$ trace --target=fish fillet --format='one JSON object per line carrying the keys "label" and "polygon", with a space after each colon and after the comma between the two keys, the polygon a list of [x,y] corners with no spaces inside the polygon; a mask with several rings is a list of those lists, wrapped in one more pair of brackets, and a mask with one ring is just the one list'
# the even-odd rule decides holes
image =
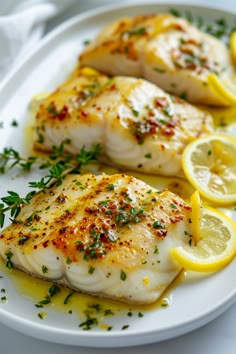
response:
{"label": "fish fillet", "polygon": [[223,85],[227,82],[232,84],[232,77],[236,75],[230,52],[226,45],[220,40],[199,30],[184,19],[175,17],[169,14],[147,15],[121,18],[107,25],[85,49],[81,54],[79,60],[81,66],[90,66],[111,75],[126,75],[144,78],[156,84],[162,89],[175,95],[184,95],[189,102],[220,106],[229,105],[212,86],[208,79],[209,74],[214,73]]}
{"label": "fish fillet", "polygon": [[180,267],[170,257],[170,248],[188,243],[191,238],[191,209],[181,198],[167,190],[158,191],[141,181],[133,177],[121,174],[111,176],[86,174],[84,175],[68,175],[62,185],[53,187],[44,193],[40,192],[33,197],[31,203],[23,207],[16,221],[0,233],[0,255],[7,261],[11,261],[14,266],[34,276],[46,279],[72,288],[82,292],[130,303],[139,304],[147,304],[156,301],[180,271]]}
{"label": "fish fillet", "polygon": [[36,113],[35,133],[36,132],[34,145],[37,150],[50,151],[53,145],[57,146],[67,137],[71,142],[64,147],[70,154],[77,154],[84,146],[88,149],[98,143],[101,147],[101,160],[106,163],[129,169],[166,176],[181,176],[182,172],[180,160],[183,150],[188,143],[197,138],[213,131],[213,122],[211,116],[189,104],[185,101],[166,93],[155,85],[145,80],[128,77],[116,77],[108,79],[98,72],[87,68],[77,70],[71,78],[60,86],[56,91],[48,96],[40,105]]}

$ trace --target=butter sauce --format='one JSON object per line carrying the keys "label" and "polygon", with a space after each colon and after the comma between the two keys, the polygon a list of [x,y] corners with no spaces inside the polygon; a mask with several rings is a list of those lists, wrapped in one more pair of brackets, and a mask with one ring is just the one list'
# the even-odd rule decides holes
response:
{"label": "butter sauce", "polygon": [[[38,316],[42,319],[50,315],[50,311],[55,311],[60,312],[63,316],[68,315],[73,315],[79,322],[84,321],[89,317],[96,316],[97,326],[102,330],[110,330],[112,329],[108,321],[113,317],[118,316],[123,318],[125,323],[127,322],[129,317],[135,319],[145,316],[145,313],[149,311],[164,309],[170,306],[173,300],[173,291],[179,283],[181,283],[185,277],[185,272],[181,271],[174,280],[168,287],[156,303],[149,305],[132,305],[92,296],[90,295],[72,291],[66,287],[60,286],[60,291],[52,298],[50,303],[37,310]],[[0,259],[0,271],[11,280],[18,294],[23,297],[31,301],[33,305],[37,306],[38,303],[47,297],[49,289],[53,282],[51,282],[33,277],[17,269],[8,269],[2,259]]]}

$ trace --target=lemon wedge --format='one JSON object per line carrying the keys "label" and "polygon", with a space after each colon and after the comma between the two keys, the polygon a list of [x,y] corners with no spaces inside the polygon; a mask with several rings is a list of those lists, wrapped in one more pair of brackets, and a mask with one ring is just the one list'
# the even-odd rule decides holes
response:
{"label": "lemon wedge", "polygon": [[201,212],[201,208],[202,210],[201,204],[200,195],[198,191],[196,190],[192,195],[190,200],[192,209],[192,214],[191,218],[192,224],[192,239],[195,245],[196,244],[197,244],[200,239],[200,230]]}
{"label": "lemon wedge", "polygon": [[232,32],[232,33],[230,37],[230,41],[229,45],[230,45],[231,56],[234,63],[235,65],[236,63],[236,31]]}
{"label": "lemon wedge", "polygon": [[201,195],[209,201],[219,205],[228,205],[236,202],[236,139],[225,135],[217,134],[213,134],[193,141],[184,150],[182,157],[182,168],[187,179]]}
{"label": "lemon wedge", "polygon": [[202,216],[200,226],[201,231],[200,234],[200,239],[196,245],[192,245],[180,246],[171,250],[172,258],[185,269],[199,272],[212,272],[220,270],[230,263],[235,256],[236,250],[236,224],[232,219],[223,213],[213,208],[205,207],[202,211]]}
{"label": "lemon wedge", "polygon": [[208,80],[208,84],[211,89],[218,98],[219,103],[224,104],[222,105],[228,106],[236,104],[236,84],[235,84],[228,79],[219,79],[219,78],[216,74],[212,73],[210,74],[209,74],[207,78]]}

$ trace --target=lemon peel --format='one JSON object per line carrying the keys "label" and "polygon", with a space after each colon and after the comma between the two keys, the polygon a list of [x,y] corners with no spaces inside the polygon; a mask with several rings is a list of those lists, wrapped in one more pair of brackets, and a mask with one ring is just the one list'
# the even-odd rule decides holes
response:
{"label": "lemon peel", "polygon": [[236,31],[234,31],[231,33],[229,45],[230,46],[231,56],[234,64],[236,65]]}
{"label": "lemon peel", "polygon": [[236,84],[235,86],[228,80],[219,79],[219,78],[216,74],[212,73],[210,73],[207,78],[207,81],[209,86],[218,98],[219,103],[220,103],[226,106],[232,105],[236,104]]}
{"label": "lemon peel", "polygon": [[201,212],[201,201],[199,192],[196,190],[192,195],[190,200],[192,209],[192,214],[191,218],[192,224],[192,239],[195,245],[196,244],[197,244],[200,239],[200,230]]}

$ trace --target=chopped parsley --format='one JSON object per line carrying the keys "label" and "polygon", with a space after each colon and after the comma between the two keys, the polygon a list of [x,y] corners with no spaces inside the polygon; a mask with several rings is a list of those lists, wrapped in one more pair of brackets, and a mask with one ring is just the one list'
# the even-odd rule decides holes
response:
{"label": "chopped parsley", "polygon": [[12,265],[11,259],[13,255],[13,254],[10,250],[5,254],[7,258],[6,268],[7,266],[8,269],[12,269],[13,267],[13,263]]}
{"label": "chopped parsley", "polygon": [[174,203],[170,203],[171,208],[173,209],[177,209],[177,207]]}
{"label": "chopped parsley", "polygon": [[69,292],[64,301],[64,305],[68,304],[69,301],[71,297],[74,293],[74,291],[73,290]]}
{"label": "chopped parsley", "polygon": [[16,127],[18,126],[18,123],[14,118],[11,124],[11,126]]}
{"label": "chopped parsley", "polygon": [[44,274],[48,273],[48,269],[44,264],[42,267],[42,271]]}
{"label": "chopped parsley", "polygon": [[90,266],[88,272],[89,274],[93,274],[95,270],[96,269],[92,266]]}
{"label": "chopped parsley", "polygon": [[89,330],[93,327],[98,325],[98,321],[97,318],[93,317],[93,318],[88,315],[86,320],[83,322],[79,324],[79,328],[80,327],[84,330]]}
{"label": "chopped parsley", "polygon": [[165,228],[165,224],[163,224],[160,220],[157,220],[153,223],[153,227],[156,229],[161,228]]}
{"label": "chopped parsley", "polygon": [[154,70],[155,71],[162,74],[166,72],[166,70],[159,68],[155,67]]}
{"label": "chopped parsley", "polygon": [[120,275],[120,279],[123,281],[125,281],[127,278],[127,274],[122,270],[121,269]]}
{"label": "chopped parsley", "polygon": [[115,188],[114,184],[110,184],[105,188],[109,190],[114,190]]}

